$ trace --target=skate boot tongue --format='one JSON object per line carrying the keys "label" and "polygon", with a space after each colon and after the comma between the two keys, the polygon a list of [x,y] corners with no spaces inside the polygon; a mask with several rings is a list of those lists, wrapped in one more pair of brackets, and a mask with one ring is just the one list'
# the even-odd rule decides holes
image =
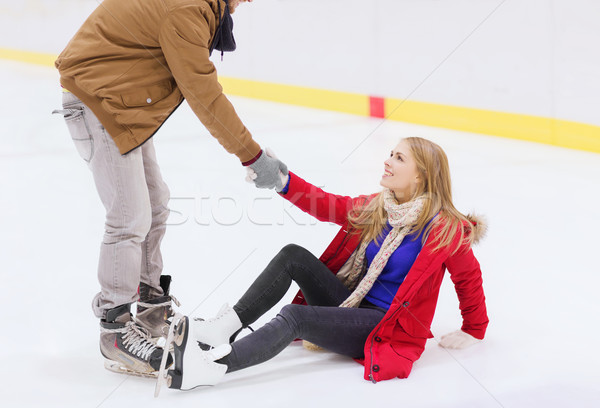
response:
{"label": "skate boot tongue", "polygon": [[118,323],[125,324],[132,320],[130,310],[130,304],[125,304],[112,309],[107,310],[105,321],[109,323]]}
{"label": "skate boot tongue", "polygon": [[153,338],[166,337],[171,319],[174,314],[172,304],[179,306],[179,302],[170,293],[171,277],[163,274],[160,278],[160,289],[154,288],[144,283],[140,283],[139,291],[140,295],[140,299],[137,303],[136,317],[135,318],[137,323],[148,331]]}

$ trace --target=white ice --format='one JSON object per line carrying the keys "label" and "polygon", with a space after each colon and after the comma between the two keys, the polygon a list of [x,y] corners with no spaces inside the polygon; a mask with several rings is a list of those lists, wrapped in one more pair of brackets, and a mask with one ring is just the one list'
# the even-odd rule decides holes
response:
{"label": "white ice", "polygon": [[[227,376],[217,387],[181,392],[165,389],[159,399],[153,399],[153,381],[106,372],[98,347],[98,325],[89,304],[98,287],[95,270],[103,226],[103,211],[86,165],[77,155],[61,116],[49,114],[61,104],[57,73],[52,69],[0,61],[4,96],[0,101],[0,194],[1,311],[2,315],[0,389],[2,407],[254,407],[398,406],[407,407],[597,407],[600,402],[598,337],[600,269],[598,263],[600,220],[600,155],[518,141],[308,109],[232,97],[239,114],[262,146],[269,146],[299,175],[333,193],[352,195],[377,191],[385,157],[401,136],[423,136],[442,144],[452,164],[455,203],[462,212],[475,211],[488,217],[490,234],[475,250],[482,267],[490,321],[486,339],[472,348],[453,352],[436,346],[440,336],[461,326],[458,304],[451,282],[445,278],[432,328],[434,335],[409,378],[373,384],[364,380],[362,366],[347,358],[327,352],[312,352],[295,343],[269,362]],[[271,192],[258,190],[244,181],[245,174],[237,159],[224,152],[184,104],[155,137],[160,166],[172,193],[172,215],[163,246],[166,273],[174,276],[173,291],[182,303],[181,311],[209,317],[225,302],[234,303],[267,262],[287,243],[299,243],[319,255],[338,229],[335,225],[319,224]],[[292,299],[293,288],[281,305]],[[275,315],[278,306],[261,323]]]}

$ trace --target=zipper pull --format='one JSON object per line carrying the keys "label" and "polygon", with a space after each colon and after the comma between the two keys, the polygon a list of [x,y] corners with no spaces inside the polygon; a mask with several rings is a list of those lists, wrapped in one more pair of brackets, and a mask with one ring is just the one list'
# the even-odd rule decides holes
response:
{"label": "zipper pull", "polygon": [[372,374],[369,374],[369,378],[373,384],[376,384],[377,381],[375,380]]}

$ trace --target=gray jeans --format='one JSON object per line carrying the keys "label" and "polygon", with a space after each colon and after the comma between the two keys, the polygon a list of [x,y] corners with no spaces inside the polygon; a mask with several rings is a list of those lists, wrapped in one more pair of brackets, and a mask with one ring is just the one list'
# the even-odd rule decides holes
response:
{"label": "gray jeans", "polygon": [[279,314],[268,323],[232,344],[232,352],[217,362],[228,365],[228,373],[262,363],[277,355],[296,338],[304,339],[331,351],[354,358],[363,358],[365,343],[369,335],[386,314],[386,310],[373,305],[364,300],[358,308],[344,308],[338,307],[351,293],[320,260],[307,250],[297,245],[290,244],[286,246],[276,255],[233,308],[238,315],[244,328],[254,322],[283,298],[293,281],[298,284],[306,299],[307,305],[290,304],[283,307]]}
{"label": "gray jeans", "polygon": [[98,278],[102,290],[94,297],[92,304],[94,315],[104,319],[107,310],[123,304],[135,302],[138,298],[138,287],[141,281],[153,288],[152,296],[163,295],[159,283],[163,267],[160,244],[165,232],[170,194],[169,190],[161,176],[152,139],[126,155],[121,155],[113,140],[90,109],[71,93],[63,93],[63,110],[54,111],[63,115],[77,150],[92,172],[97,191],[106,211],[105,231],[100,250],[98,270]]}

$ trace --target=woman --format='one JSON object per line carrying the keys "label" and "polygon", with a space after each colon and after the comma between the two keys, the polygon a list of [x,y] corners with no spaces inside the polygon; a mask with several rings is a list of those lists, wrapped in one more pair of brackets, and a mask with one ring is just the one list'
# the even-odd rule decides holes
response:
{"label": "woman", "polygon": [[[400,141],[386,161],[381,183],[385,190],[377,194],[353,198],[326,193],[291,173],[283,178],[285,187],[280,194],[298,207],[320,220],[340,224],[342,228],[320,259],[297,245],[288,245],[274,258],[233,308],[225,307],[216,318],[208,320],[183,318],[173,326],[175,365],[164,378],[170,388],[189,389],[201,385],[214,385],[225,374],[263,362],[275,356],[295,339],[300,338],[331,351],[354,358],[364,364],[364,378],[375,382],[396,377],[406,378],[423,351],[427,339],[433,337],[430,328],[445,268],[449,270],[459,299],[463,320],[462,329],[441,338],[440,345],[452,348],[462,348],[483,339],[488,322],[480,268],[470,246],[481,237],[484,228],[480,221],[465,217],[453,206],[447,157],[438,145],[422,138],[407,138]],[[301,290],[292,304],[285,306],[273,320],[261,328],[231,344],[237,333],[258,319],[282,298],[293,280]]]}

